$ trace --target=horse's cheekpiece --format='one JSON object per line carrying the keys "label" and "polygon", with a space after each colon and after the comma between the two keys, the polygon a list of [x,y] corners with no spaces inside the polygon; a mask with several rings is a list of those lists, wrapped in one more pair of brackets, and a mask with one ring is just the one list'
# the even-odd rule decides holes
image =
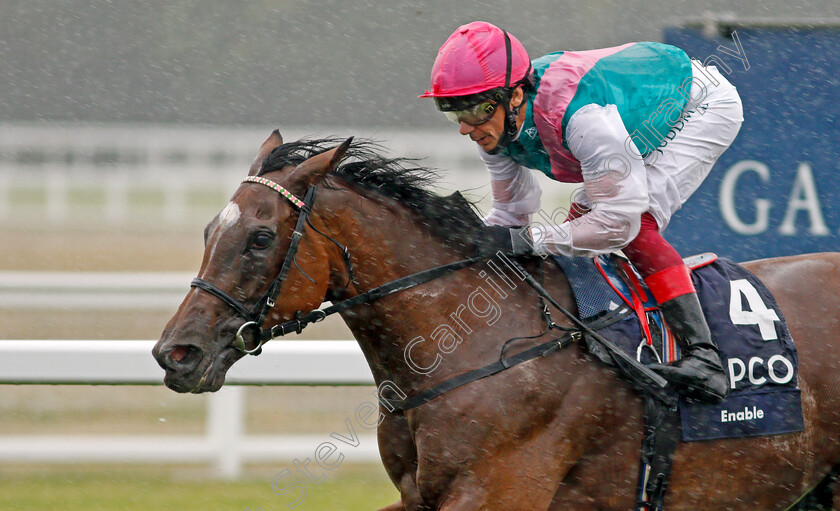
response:
{"label": "horse's cheekpiece", "polygon": [[[721,403],[713,404],[680,398],[682,440],[689,441],[781,434],[804,430],[798,375],[797,352],[781,311],[771,293],[754,275],[732,261],[708,253],[685,260],[692,269],[692,278],[713,336],[719,347],[730,384],[731,394]],[[634,311],[618,322],[611,322],[600,332],[643,363],[668,362],[679,359],[679,348],[650,292],[626,259],[613,255],[592,259],[555,257],[571,282],[581,319],[591,324],[628,310]],[[589,348],[602,361],[611,363],[593,342]]]}

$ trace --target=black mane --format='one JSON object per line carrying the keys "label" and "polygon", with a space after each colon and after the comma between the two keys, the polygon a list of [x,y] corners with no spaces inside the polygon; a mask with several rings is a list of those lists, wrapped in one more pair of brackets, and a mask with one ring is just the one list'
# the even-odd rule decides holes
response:
{"label": "black mane", "polygon": [[[388,158],[379,154],[383,149],[380,145],[371,141],[354,141],[343,160],[331,175],[338,177],[349,183],[392,199],[406,206],[420,217],[424,225],[437,237],[446,243],[471,244],[479,238],[484,226],[478,215],[475,204],[466,199],[458,192],[448,196],[439,196],[428,188],[440,177],[434,170],[413,164],[415,160],[404,158]],[[290,166],[296,166],[310,157],[339,145],[344,140],[336,138],[306,139],[284,144],[274,149],[263,162],[259,175]]]}

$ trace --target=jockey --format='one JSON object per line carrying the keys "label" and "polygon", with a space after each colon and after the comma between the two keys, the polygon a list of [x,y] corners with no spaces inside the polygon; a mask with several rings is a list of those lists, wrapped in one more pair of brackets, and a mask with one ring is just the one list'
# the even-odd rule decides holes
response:
{"label": "jockey", "polygon": [[[552,53],[531,61],[522,44],[510,34],[487,22],[475,22],[459,27],[440,48],[431,72],[431,89],[419,97],[432,97],[439,109],[478,145],[479,155],[490,172],[493,202],[484,222],[492,226],[490,234],[504,250],[517,254],[536,253],[587,257],[622,250],[643,277],[682,346],[682,358],[674,363],[652,367],[690,396],[710,401],[721,401],[730,391],[718,349],[711,337],[688,270],[678,252],[661,236],[671,217],[701,184],[718,158],[731,145],[743,121],[741,101],[734,87],[713,67],[705,67],[677,47],[644,41],[598,50]],[[569,212],[551,214],[550,226],[531,221],[540,208],[541,189],[530,169],[536,169],[556,181],[583,184]]]}

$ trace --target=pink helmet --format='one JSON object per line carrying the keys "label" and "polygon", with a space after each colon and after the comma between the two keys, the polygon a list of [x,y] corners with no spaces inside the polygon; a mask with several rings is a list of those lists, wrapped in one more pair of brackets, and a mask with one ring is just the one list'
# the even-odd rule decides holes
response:
{"label": "pink helmet", "polygon": [[522,81],[529,74],[531,67],[529,56],[520,41],[505,31],[487,22],[476,21],[460,27],[450,36],[440,49],[433,66],[431,76],[431,90],[418,97],[448,97],[472,95],[499,87],[510,87]]}

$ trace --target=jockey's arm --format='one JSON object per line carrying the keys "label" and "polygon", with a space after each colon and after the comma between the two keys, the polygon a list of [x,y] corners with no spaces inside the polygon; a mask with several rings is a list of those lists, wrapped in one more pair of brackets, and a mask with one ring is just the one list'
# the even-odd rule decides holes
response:
{"label": "jockey's arm", "polygon": [[523,226],[529,223],[533,214],[539,211],[542,191],[532,171],[519,165],[506,155],[490,155],[479,148],[480,156],[490,172],[492,193],[493,198],[492,207],[483,220],[489,225],[512,226]]}
{"label": "jockey's arm", "polygon": [[649,207],[646,170],[634,144],[631,150],[636,152],[635,157],[631,156],[625,144],[633,144],[616,107],[612,105],[603,106],[592,104],[581,108],[572,116],[566,131],[568,148],[580,162],[584,181],[584,189],[590,211],[576,219],[557,225],[534,225],[531,229],[537,251],[570,256],[593,256],[621,249],[636,237],[640,228],[640,217]]}

